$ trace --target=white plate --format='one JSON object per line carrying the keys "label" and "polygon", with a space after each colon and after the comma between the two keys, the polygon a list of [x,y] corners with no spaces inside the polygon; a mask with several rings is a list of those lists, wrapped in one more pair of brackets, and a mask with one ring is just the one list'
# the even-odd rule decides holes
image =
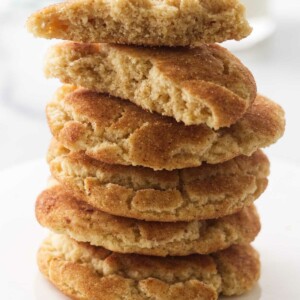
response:
{"label": "white plate", "polygon": [[[39,274],[35,260],[35,255],[40,242],[47,235],[46,230],[41,228],[34,219],[34,204],[36,196],[45,187],[45,183],[49,173],[45,162],[39,160],[4,171],[0,173],[1,190],[0,231],[1,242],[0,253],[0,277],[1,299],[10,300],[60,300],[67,299],[58,292]],[[300,299],[300,220],[299,214],[300,204],[299,200],[300,190],[300,167],[276,159],[272,164],[272,171],[269,188],[257,203],[261,215],[263,227],[261,233],[254,244],[261,254],[262,266],[262,276],[260,282],[251,293],[241,297],[228,299],[255,300],[296,300]]]}

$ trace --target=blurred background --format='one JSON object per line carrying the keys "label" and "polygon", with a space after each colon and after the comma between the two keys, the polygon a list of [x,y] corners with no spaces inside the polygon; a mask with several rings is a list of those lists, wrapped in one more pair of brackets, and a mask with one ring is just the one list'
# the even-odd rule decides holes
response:
{"label": "blurred background", "polygon": [[[56,42],[34,38],[27,32],[24,25],[29,14],[37,9],[59,1],[47,0],[1,0],[0,5],[0,139],[0,171],[15,165],[31,160],[43,158],[50,140],[50,135],[47,126],[44,112],[46,103],[51,97],[59,83],[54,80],[46,80],[43,76],[43,60],[47,47]],[[248,9],[248,15],[254,28],[252,36],[240,43],[230,42],[226,44],[244,63],[253,73],[256,79],[259,91],[282,105],[286,111],[287,123],[287,128],[285,136],[279,143],[271,147],[267,152],[283,160],[288,160],[300,165],[300,145],[299,139],[300,98],[300,0],[294,0],[243,0]]]}

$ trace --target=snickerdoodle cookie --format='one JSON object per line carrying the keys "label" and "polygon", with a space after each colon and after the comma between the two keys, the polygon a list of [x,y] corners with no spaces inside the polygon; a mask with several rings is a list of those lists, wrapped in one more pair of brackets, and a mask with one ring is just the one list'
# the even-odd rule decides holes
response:
{"label": "snickerdoodle cookie", "polygon": [[202,45],[196,48],[148,48],[129,46],[122,46],[106,44],[82,44],[69,42],[53,46],[49,51],[46,61],[45,72],[48,77],[58,77],[63,83],[68,83],[129,100],[149,111],[172,117],[188,125],[205,124],[214,129],[231,126],[243,115],[256,98],[256,84],[250,71],[233,55],[227,50],[218,45]]}
{"label": "snickerdoodle cookie", "polygon": [[162,169],[172,170],[198,166],[203,162],[214,164],[220,163],[240,155],[251,155],[259,148],[268,146],[276,142],[283,135],[285,124],[284,113],[280,106],[262,96],[258,96],[254,103],[241,119],[229,128],[222,128],[216,131],[203,124],[199,125],[186,126],[182,123],[178,123],[172,118],[148,112],[130,102],[82,88],[77,88],[73,86],[65,85],[57,91],[56,95],[47,108],[48,121],[52,132],[56,139],[69,149],[73,151],[81,151],[94,158],[110,164],[139,165],[152,168],[157,170]]}
{"label": "snickerdoodle cookie", "polygon": [[82,153],[72,153],[53,139],[49,149],[48,157],[51,173],[57,180],[80,198],[97,208],[110,214],[151,221],[186,221],[217,218],[234,213],[249,205],[263,193],[268,183],[267,177],[269,173],[269,161],[260,149],[250,157],[240,156],[226,162],[214,165],[204,164],[200,167],[169,171],[154,171],[148,168],[106,164],[88,157]]}
{"label": "snickerdoodle cookie", "polygon": [[251,29],[245,17],[244,6],[237,0],[128,0],[71,0],[47,7],[33,14],[27,22],[27,28],[36,36],[47,38],[52,38],[96,43],[101,42],[155,46],[184,46],[199,43],[210,43],[221,42],[231,39],[239,40],[251,34]]}
{"label": "snickerdoodle cookie", "polygon": [[87,242],[96,246],[101,246],[112,251],[123,253],[135,253],[147,255],[163,256],[172,255],[184,256],[195,253],[202,254],[209,254],[229,247],[234,244],[242,244],[249,243],[254,240],[260,229],[260,223],[258,215],[254,206],[250,206],[245,208],[239,212],[232,215],[217,219],[200,221],[184,222],[149,222],[121,217],[114,216],[103,212],[76,198],[71,192],[66,190],[61,185],[54,185],[42,192],[38,198],[36,204],[36,216],[40,224],[55,232],[66,234],[78,241]]}
{"label": "snickerdoodle cookie", "polygon": [[120,254],[111,252],[103,248],[91,246],[86,243],[79,243],[63,235],[51,234],[43,243],[38,252],[38,264],[41,271],[55,286],[65,294],[73,299],[88,300],[116,300],[120,299],[129,300],[146,300],[150,299],[163,300],[216,300],[219,294],[230,296],[243,294],[252,288],[260,276],[260,263],[258,253],[249,245],[236,245],[212,255],[192,255],[185,257],[168,257],[164,258],[130,254]]}

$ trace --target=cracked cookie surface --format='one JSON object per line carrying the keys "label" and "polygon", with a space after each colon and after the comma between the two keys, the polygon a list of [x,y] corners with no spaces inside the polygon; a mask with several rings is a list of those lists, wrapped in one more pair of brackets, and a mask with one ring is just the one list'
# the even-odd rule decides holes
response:
{"label": "cracked cookie surface", "polygon": [[154,171],[148,168],[106,164],[91,158],[82,153],[72,153],[53,139],[48,152],[48,160],[52,174],[57,180],[81,199],[93,206],[110,214],[151,221],[186,221],[217,218],[234,213],[249,205],[261,195],[266,188],[268,183],[267,177],[269,173],[269,162],[265,154],[260,149],[251,156],[240,156],[226,162],[214,165],[204,164],[200,167],[169,171]]}
{"label": "cracked cookie surface", "polygon": [[27,21],[27,29],[36,36],[47,38],[52,38],[94,43],[101,42],[155,46],[181,46],[194,45],[198,43],[210,43],[221,42],[231,39],[239,40],[251,34],[251,29],[245,17],[244,6],[237,0],[119,0],[71,0],[47,7],[33,14]]}
{"label": "cracked cookie surface", "polygon": [[257,252],[250,245],[237,245],[225,250],[218,252],[213,255],[193,255],[185,257],[169,257],[165,258],[127,254],[120,254],[111,252],[103,248],[91,246],[86,243],[79,243],[63,235],[51,234],[43,243],[38,252],[38,262],[41,272],[61,291],[73,299],[88,300],[96,300],[101,299],[116,300],[121,298],[125,300],[147,300],[151,299],[164,300],[217,300],[218,294],[229,295],[240,295],[250,290],[257,281],[260,274],[260,264]]}
{"label": "cracked cookie surface", "polygon": [[114,216],[103,212],[74,197],[70,191],[66,191],[61,185],[54,185],[43,192],[38,198],[36,204],[36,216],[40,224],[55,232],[66,234],[78,241],[87,242],[96,246],[102,246],[110,250],[122,253],[135,253],[147,255],[163,256],[172,255],[184,256],[195,253],[206,254],[218,251],[229,247],[234,244],[243,244],[252,242],[260,230],[260,223],[258,215],[254,206],[247,207],[235,214],[217,219],[201,221],[183,222],[149,222],[121,217]]}
{"label": "cracked cookie surface", "polygon": [[157,170],[162,169],[172,170],[198,166],[205,162],[212,164],[220,163],[240,155],[251,155],[259,148],[268,146],[276,142],[283,135],[285,124],[284,113],[281,107],[265,97],[258,96],[254,103],[242,118],[229,128],[222,128],[216,131],[205,125],[198,125],[186,126],[182,123],[177,123],[174,119],[161,116],[155,113],[150,113],[127,101],[81,88],[66,85],[59,89],[54,99],[47,105],[47,115],[50,128],[55,138],[67,148],[73,151],[83,151],[89,156],[110,164],[139,165]]}
{"label": "cracked cookie surface", "polygon": [[218,45],[202,45],[196,48],[148,48],[112,45],[108,44],[82,44],[69,42],[56,45],[49,50],[46,61],[45,70],[46,76],[59,78],[62,82],[67,83],[130,100],[144,109],[175,118],[178,122],[181,121],[187,125],[205,124],[214,129],[231,126],[243,115],[256,98],[256,86],[255,81],[251,73],[237,58],[224,48]]}

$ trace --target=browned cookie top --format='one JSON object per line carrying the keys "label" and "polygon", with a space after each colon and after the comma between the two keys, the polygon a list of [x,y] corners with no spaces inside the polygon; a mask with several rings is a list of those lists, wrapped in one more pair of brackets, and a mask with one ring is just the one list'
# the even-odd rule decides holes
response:
{"label": "browned cookie top", "polygon": [[174,119],[150,113],[129,102],[85,89],[66,85],[57,91],[56,96],[47,108],[47,114],[50,127],[53,134],[65,147],[73,151],[83,151],[89,156],[110,164],[139,165],[156,169],[166,169],[170,170],[198,166],[203,162],[214,164],[220,163],[240,155],[250,155],[259,148],[268,146],[277,141],[283,135],[285,124],[284,113],[280,106],[262,96],[258,96],[254,103],[243,117],[230,127],[215,131],[205,125],[186,126],[182,123],[177,123]]}

